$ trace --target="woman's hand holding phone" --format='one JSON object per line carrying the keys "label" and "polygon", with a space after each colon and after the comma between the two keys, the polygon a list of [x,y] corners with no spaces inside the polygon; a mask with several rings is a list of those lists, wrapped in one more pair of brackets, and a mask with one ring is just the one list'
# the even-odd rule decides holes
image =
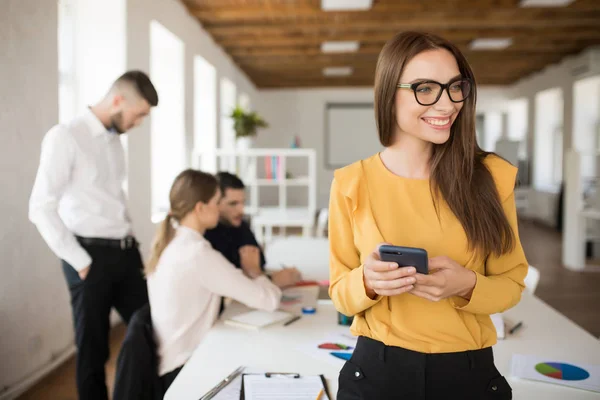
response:
{"label": "woman's hand holding phone", "polygon": [[416,269],[413,267],[399,267],[397,263],[393,262],[381,261],[379,254],[379,247],[387,243],[382,243],[376,247],[372,253],[366,258],[363,268],[363,279],[366,292],[368,296],[372,299],[377,295],[386,296],[392,296],[407,292],[412,290],[416,281]]}
{"label": "woman's hand holding phone", "polygon": [[454,296],[459,296],[469,300],[476,283],[476,274],[472,271],[464,267],[448,257],[444,256],[429,258],[429,267],[431,271],[428,275],[419,274],[415,276],[416,282],[411,293],[417,296],[433,301],[439,301],[446,298]]}

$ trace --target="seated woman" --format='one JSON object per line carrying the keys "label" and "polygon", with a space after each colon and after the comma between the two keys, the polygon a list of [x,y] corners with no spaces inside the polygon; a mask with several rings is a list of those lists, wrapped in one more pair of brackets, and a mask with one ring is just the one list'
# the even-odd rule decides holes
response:
{"label": "seated woman", "polygon": [[272,311],[279,307],[281,292],[263,273],[258,263],[242,263],[246,267],[241,270],[232,265],[222,254],[212,248],[203,235],[206,230],[216,226],[219,219],[218,203],[221,195],[216,178],[209,174],[189,169],[177,175],[170,192],[170,211],[159,229],[153,244],[151,258],[146,267],[148,289],[152,320],[158,347],[159,371],[165,392],[208,331],[217,319],[222,296],[230,297],[250,307]]}

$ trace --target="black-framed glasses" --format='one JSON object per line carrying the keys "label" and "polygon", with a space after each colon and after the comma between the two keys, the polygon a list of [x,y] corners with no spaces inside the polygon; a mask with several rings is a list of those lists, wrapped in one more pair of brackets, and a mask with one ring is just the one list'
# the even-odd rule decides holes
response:
{"label": "black-framed glasses", "polygon": [[420,105],[427,106],[435,104],[440,98],[444,89],[446,90],[451,101],[455,103],[459,103],[465,101],[470,95],[472,91],[472,81],[467,78],[458,78],[445,84],[440,83],[432,80],[423,81],[410,84],[398,84],[397,87],[403,89],[409,89],[413,90],[416,100]]}

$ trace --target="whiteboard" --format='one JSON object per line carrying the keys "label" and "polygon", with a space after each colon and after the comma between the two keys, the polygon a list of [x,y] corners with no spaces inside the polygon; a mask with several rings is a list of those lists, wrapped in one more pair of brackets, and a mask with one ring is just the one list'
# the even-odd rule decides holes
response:
{"label": "whiteboard", "polygon": [[330,103],[326,105],[325,142],[325,165],[329,168],[339,168],[368,157],[384,149],[379,141],[374,114],[374,107],[372,103]]}

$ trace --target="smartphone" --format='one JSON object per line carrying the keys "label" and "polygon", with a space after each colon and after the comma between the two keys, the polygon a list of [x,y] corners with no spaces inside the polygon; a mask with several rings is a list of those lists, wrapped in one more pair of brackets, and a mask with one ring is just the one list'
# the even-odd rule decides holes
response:
{"label": "smartphone", "polygon": [[412,266],[416,268],[417,273],[428,274],[428,258],[427,251],[421,248],[408,247],[388,245],[382,245],[379,249],[381,261],[396,262],[400,267],[407,266]]}

